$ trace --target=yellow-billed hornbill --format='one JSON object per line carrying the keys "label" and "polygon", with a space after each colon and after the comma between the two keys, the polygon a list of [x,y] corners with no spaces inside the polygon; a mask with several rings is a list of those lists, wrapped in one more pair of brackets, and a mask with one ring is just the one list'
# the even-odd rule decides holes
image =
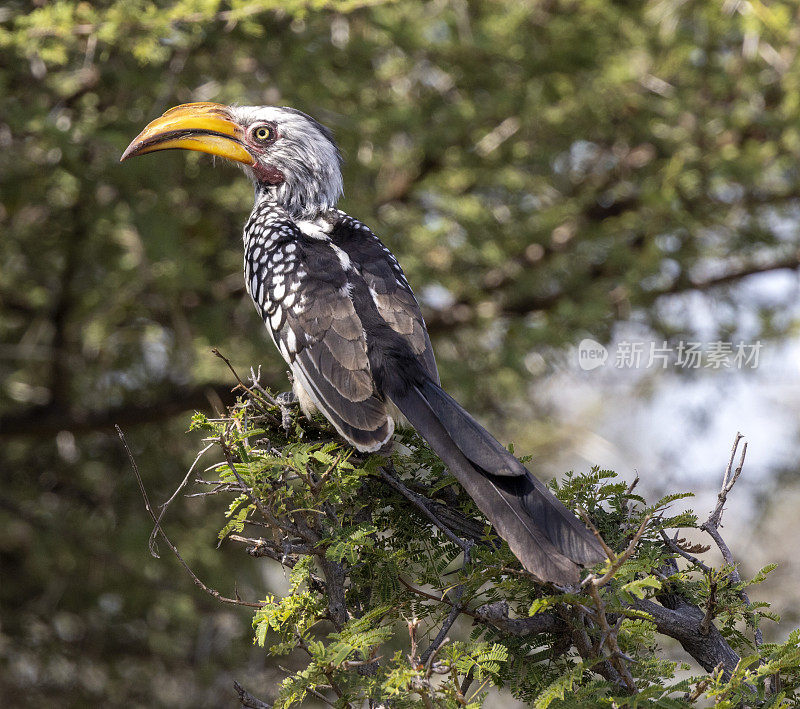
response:
{"label": "yellow-billed hornbill", "polygon": [[443,460],[505,540],[525,568],[544,581],[572,583],[579,579],[579,567],[605,558],[594,536],[527,469],[441,388],[433,351],[419,306],[397,260],[367,226],[335,208],[343,190],[340,155],[329,130],[299,110],[279,107],[224,106],[210,102],[177,106],[149,124],[125,151],[121,159],[165,149],[182,148],[224,157],[239,163],[255,184],[255,205],[244,229],[244,268],[247,288],[273,340],[294,375],[294,390],[306,415],[318,409],[347,441],[361,451],[378,451],[391,440],[395,424],[387,404],[393,403]]}

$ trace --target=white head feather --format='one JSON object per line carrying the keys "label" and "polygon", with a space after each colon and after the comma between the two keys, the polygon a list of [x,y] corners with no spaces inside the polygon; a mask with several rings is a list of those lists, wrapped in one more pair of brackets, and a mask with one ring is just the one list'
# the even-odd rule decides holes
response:
{"label": "white head feather", "polygon": [[257,170],[249,166],[244,168],[256,185],[256,200],[266,198],[275,201],[286,209],[294,219],[314,219],[321,214],[334,208],[343,192],[343,184],[341,172],[341,156],[330,131],[311,117],[295,109],[284,107],[260,106],[234,106],[230,110],[235,120],[246,129],[255,123],[266,122],[276,125],[277,138],[258,159],[263,166],[279,170],[285,179],[277,185],[266,184],[258,178]]}

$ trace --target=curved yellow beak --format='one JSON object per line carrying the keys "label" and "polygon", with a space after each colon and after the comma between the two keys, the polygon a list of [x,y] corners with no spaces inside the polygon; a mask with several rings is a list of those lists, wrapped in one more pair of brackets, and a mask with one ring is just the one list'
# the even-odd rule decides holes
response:
{"label": "curved yellow beak", "polygon": [[193,150],[218,156],[249,165],[254,165],[255,159],[244,145],[244,133],[240,126],[234,122],[228,107],[217,103],[201,102],[180,105],[167,111],[164,115],[148,124],[145,128],[131,143],[120,158],[120,162],[132,157],[160,150],[175,149]]}

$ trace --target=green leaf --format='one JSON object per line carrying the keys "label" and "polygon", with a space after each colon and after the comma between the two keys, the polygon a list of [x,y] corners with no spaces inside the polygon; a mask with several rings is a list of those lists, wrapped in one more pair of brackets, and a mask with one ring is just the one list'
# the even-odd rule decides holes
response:
{"label": "green leaf", "polygon": [[620,590],[630,594],[639,599],[644,599],[648,589],[653,589],[657,590],[661,588],[661,582],[653,576],[649,576],[641,579],[636,579],[623,585]]}

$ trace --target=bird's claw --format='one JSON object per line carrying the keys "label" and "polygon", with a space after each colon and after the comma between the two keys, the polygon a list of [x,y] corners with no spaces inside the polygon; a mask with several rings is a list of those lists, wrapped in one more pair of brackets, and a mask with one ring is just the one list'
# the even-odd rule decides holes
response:
{"label": "bird's claw", "polygon": [[298,399],[293,391],[287,391],[278,394],[276,397],[281,411],[282,427],[288,435],[292,429],[292,408],[298,404]]}

